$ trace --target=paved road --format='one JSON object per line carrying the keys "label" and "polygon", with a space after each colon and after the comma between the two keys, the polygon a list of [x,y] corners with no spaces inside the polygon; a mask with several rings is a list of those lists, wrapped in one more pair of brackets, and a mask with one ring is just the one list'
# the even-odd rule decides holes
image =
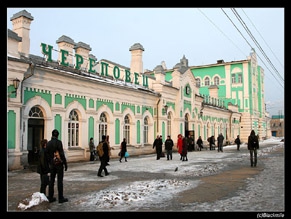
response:
{"label": "paved road", "polygon": [[[160,211],[203,212],[266,212],[280,214],[285,211],[284,157],[284,142],[261,142],[258,157],[258,165],[255,169],[250,167],[249,154],[244,144],[239,152],[233,147],[225,147],[223,153],[215,151],[188,152],[188,162],[180,162],[178,154],[174,153],[172,161],[168,161],[164,158],[155,161],[155,154],[129,158],[127,163],[120,164],[117,159],[112,159],[108,168],[111,174],[102,178],[97,177],[98,161],[93,162],[70,163],[64,179],[64,191],[65,197],[69,198],[69,202],[61,204],[57,203],[47,203],[24,210],[27,211],[78,212],[97,211],[135,211],[156,212]],[[12,171],[8,173],[8,204],[7,208],[8,212],[20,211],[18,204],[35,192],[39,192],[39,176],[32,168],[19,171]],[[116,201],[116,197],[122,197],[120,202]],[[178,171],[174,171],[175,167],[179,167]],[[113,197],[111,193],[118,194]],[[148,168],[143,167],[148,164]]]}

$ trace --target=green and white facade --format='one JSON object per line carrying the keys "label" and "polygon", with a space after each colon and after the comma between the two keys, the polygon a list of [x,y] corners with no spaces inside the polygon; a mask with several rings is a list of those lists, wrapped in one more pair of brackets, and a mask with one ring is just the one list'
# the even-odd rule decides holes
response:
{"label": "green and white facade", "polygon": [[[196,140],[200,135],[204,141],[211,135],[217,137],[220,132],[226,137],[226,142],[232,142],[239,133],[244,142],[253,128],[262,137],[270,136],[267,123],[264,100],[264,75],[263,70],[257,63],[254,50],[246,60],[229,62],[220,61],[215,64],[199,66],[188,66],[188,60],[184,57],[171,69],[165,69],[164,65],[158,65],[154,70],[144,72],[143,67],[142,54],[144,50],[143,46],[138,43],[133,44],[129,49],[131,56],[130,68],[108,60],[102,59],[97,62],[97,58],[90,53],[91,49],[88,44],[81,42],[76,43],[72,38],[63,35],[56,41],[56,45],[48,45],[44,42],[39,46],[45,56],[41,57],[30,54],[30,40],[29,35],[30,25],[33,20],[32,14],[24,10],[17,13],[11,18],[13,29],[7,31],[7,134],[8,170],[19,169],[32,163],[42,138],[50,139],[52,130],[57,128],[60,133],[59,138],[63,143],[68,162],[89,160],[89,140],[92,136],[96,145],[99,141],[102,134],[110,135],[110,146],[117,150],[112,150],[112,157],[117,156],[122,138],[127,138],[129,151],[132,155],[153,153],[152,144],[157,134],[162,135],[164,142],[166,136],[171,135],[175,143],[179,132],[186,136],[190,132]],[[20,85],[16,91],[12,83],[15,78],[20,79]]]}

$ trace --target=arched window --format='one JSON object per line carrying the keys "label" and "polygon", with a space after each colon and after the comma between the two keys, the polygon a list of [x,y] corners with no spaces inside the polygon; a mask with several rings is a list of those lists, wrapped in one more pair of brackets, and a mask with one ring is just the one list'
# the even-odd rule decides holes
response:
{"label": "arched window", "polygon": [[76,110],[72,110],[70,113],[69,117],[68,128],[68,146],[70,147],[74,147],[79,146],[78,141],[79,143],[79,121],[78,114]]}
{"label": "arched window", "polygon": [[124,118],[124,122],[123,133],[123,137],[127,139],[127,143],[130,144],[130,120],[128,115],[127,114]]}
{"label": "arched window", "polygon": [[145,117],[144,119],[144,123],[143,138],[144,136],[143,142],[144,144],[148,143],[148,133],[149,129],[148,124],[148,117]]}
{"label": "arched window", "polygon": [[43,114],[42,110],[38,107],[34,106],[35,107],[32,107],[29,113],[29,117],[39,118],[43,118]]}
{"label": "arched window", "polygon": [[107,122],[107,118],[104,112],[103,113],[102,112],[100,116],[99,120],[100,118],[99,129],[99,141],[103,140],[102,139],[102,135],[108,136],[107,135],[107,129],[108,127]]}
{"label": "arched window", "polygon": [[201,81],[198,77],[196,80],[196,87],[200,88],[201,84]]}
{"label": "arched window", "polygon": [[206,77],[204,83],[205,86],[209,86],[210,85],[210,81],[209,77]]}
{"label": "arched window", "polygon": [[221,84],[220,83],[219,77],[217,76],[215,76],[214,80],[214,84],[217,85]]}
{"label": "arched window", "polygon": [[171,137],[171,116],[170,111],[167,116],[167,135],[170,135]]}

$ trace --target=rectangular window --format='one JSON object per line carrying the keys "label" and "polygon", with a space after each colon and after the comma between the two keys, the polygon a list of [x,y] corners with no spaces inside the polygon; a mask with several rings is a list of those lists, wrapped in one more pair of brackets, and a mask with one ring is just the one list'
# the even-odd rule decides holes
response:
{"label": "rectangular window", "polygon": [[235,76],[235,74],[232,74],[231,76],[232,84],[236,83]]}
{"label": "rectangular window", "polygon": [[243,82],[242,79],[242,74],[238,74],[238,83],[242,83]]}

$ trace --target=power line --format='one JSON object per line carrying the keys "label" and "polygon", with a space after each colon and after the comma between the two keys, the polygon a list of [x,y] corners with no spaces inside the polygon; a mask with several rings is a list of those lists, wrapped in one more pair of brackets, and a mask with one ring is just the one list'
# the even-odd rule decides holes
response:
{"label": "power line", "polygon": [[245,23],[236,10],[236,9],[233,8],[231,9],[244,28],[247,32],[253,41],[257,46],[263,55],[269,63],[276,73],[280,79],[284,82],[284,80],[270,60],[260,45],[251,32]]}
{"label": "power line", "polygon": [[245,10],[241,9],[245,15],[248,19],[249,21],[260,36],[266,45],[270,50],[271,52],[274,56],[278,62],[281,66],[283,69],[284,67],[283,65],[278,58],[274,53],[273,51],[268,44],[264,39],[264,38],[260,33],[254,24],[247,15],[244,11]]}
{"label": "power line", "polygon": [[220,32],[235,46],[240,52],[241,50],[241,52],[245,57],[245,53],[231,40],[218,26],[207,17],[205,13],[203,13],[198,7],[198,9],[209,21],[210,22],[216,27],[219,31]]}
{"label": "power line", "polygon": [[[249,42],[243,35],[239,29],[234,23],[231,18],[227,15],[225,11],[221,8],[221,9],[233,25],[245,40],[250,47],[252,49],[253,49],[252,45]],[[257,55],[265,66],[271,73],[278,82],[282,87],[283,88],[282,84],[279,82],[277,78],[273,75],[272,71],[271,71],[260,57],[261,56]],[[258,44],[256,40],[254,38],[252,34],[251,33],[248,35],[252,35],[249,37],[251,37],[262,53],[264,54],[264,53],[261,48]],[[264,55],[267,60],[269,60],[269,64],[270,62],[270,60],[265,56],[267,55]],[[239,17],[239,15],[235,15],[238,17]],[[251,32],[247,29],[248,31],[246,32]],[[242,26],[244,26],[243,23]],[[283,81],[285,80],[283,79],[282,79]],[[242,23],[241,20],[240,22]]]}

